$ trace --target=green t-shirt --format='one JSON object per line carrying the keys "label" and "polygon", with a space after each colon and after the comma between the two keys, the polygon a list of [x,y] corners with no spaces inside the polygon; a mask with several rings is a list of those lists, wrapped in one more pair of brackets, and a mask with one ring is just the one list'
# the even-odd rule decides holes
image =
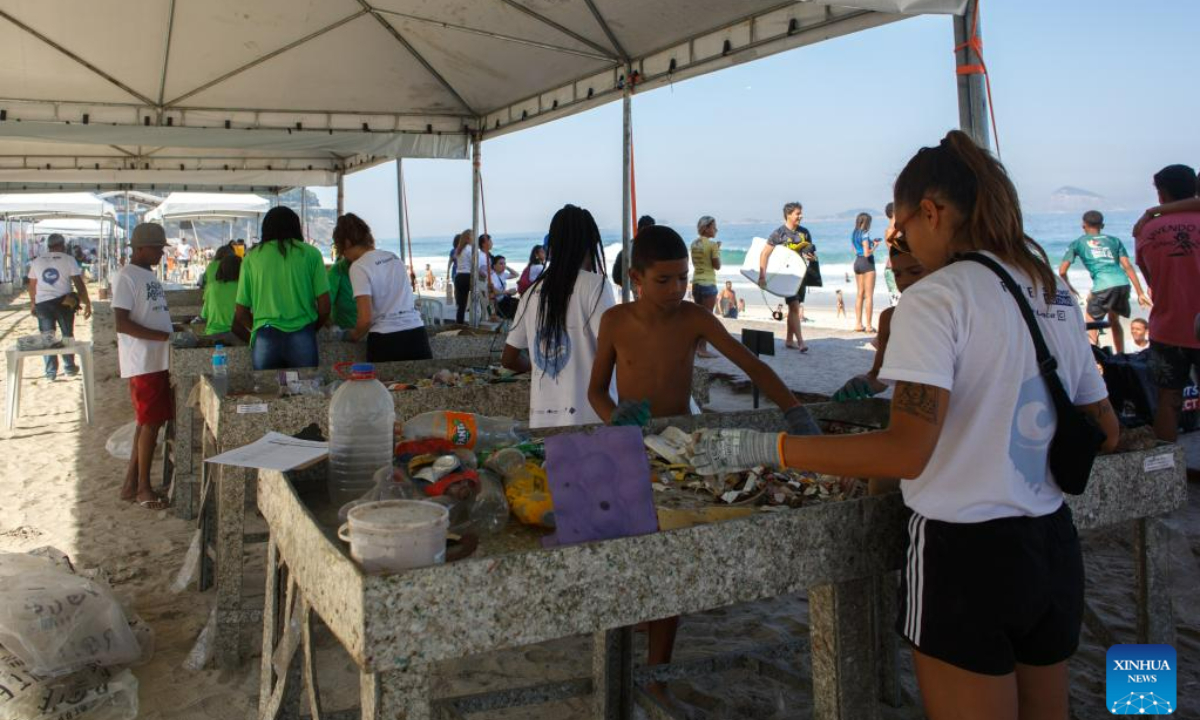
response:
{"label": "green t-shirt", "polygon": [[1082,260],[1093,281],[1093,291],[1129,285],[1128,277],[1120,261],[1128,256],[1123,244],[1119,239],[1105,235],[1083,235],[1071,243],[1063,257],[1063,263],[1072,263],[1077,257]]}
{"label": "green t-shirt", "polygon": [[332,321],[339,327],[345,329],[353,329],[357,322],[357,307],[348,273],[350,265],[346,258],[340,258],[328,269],[328,279],[332,309]]}
{"label": "green t-shirt", "polygon": [[694,270],[693,283],[701,285],[717,285],[717,276],[713,264],[714,259],[719,259],[719,249],[715,241],[710,238],[701,236],[694,240],[690,248],[691,257]]}
{"label": "green t-shirt", "polygon": [[250,308],[254,319],[253,332],[268,325],[283,332],[296,332],[317,320],[316,298],[329,293],[329,285],[322,255],[317,248],[297,241],[288,245],[286,257],[279,250],[279,241],[268,241],[248,251],[243,260],[236,298],[237,304]]}
{"label": "green t-shirt", "polygon": [[205,335],[212,335],[229,332],[232,327],[235,311],[236,298],[239,284],[235,282],[221,282],[215,279],[220,262],[210,262],[205,271],[205,285],[201,315],[206,320]]}

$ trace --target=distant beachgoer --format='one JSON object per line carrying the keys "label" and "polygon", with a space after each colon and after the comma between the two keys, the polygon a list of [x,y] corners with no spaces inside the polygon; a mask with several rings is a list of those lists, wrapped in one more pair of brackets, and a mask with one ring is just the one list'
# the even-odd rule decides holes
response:
{"label": "distant beachgoer", "polygon": [[738,299],[734,290],[732,281],[726,281],[724,289],[721,291],[718,302],[722,317],[733,319],[737,319],[740,310],[740,306],[744,307],[744,301]]}
{"label": "distant beachgoer", "polygon": [[[872,367],[867,373],[853,377],[842,386],[833,396],[836,402],[864,399],[885,391],[889,386],[879,380],[878,376],[884,362],[886,349],[890,338],[892,319],[896,307],[888,307],[881,311],[879,318],[879,330],[875,342],[876,352]],[[911,254],[901,237],[896,237],[890,248],[889,254],[895,274],[898,290],[902,293],[927,274],[926,269],[915,256]]]}
{"label": "distant beachgoer", "polygon": [[1166,442],[1177,439],[1184,389],[1191,384],[1193,373],[1200,372],[1200,342],[1195,333],[1196,318],[1200,311],[1200,220],[1200,206],[1196,206],[1197,176],[1191,166],[1171,165],[1159,171],[1153,178],[1160,206],[1177,203],[1170,214],[1163,214],[1143,224],[1136,236],[1135,250],[1137,263],[1150,287],[1155,302],[1149,316],[1151,374],[1158,389],[1158,400],[1154,426],[1156,436]]}
{"label": "distant beachgoer", "polygon": [[[64,236],[56,233],[47,238],[47,249],[30,263],[27,275],[31,312],[37,319],[39,332],[61,332],[61,337],[66,341],[73,340],[75,315],[79,306],[83,306],[85,320],[92,316],[92,305],[77,261],[65,252],[66,244]],[[44,378],[51,381],[56,380],[59,363],[59,355],[45,355],[44,360]],[[73,354],[63,355],[65,377],[73,377],[80,373]]]}
{"label": "distant beachgoer", "polygon": [[553,258],[537,281],[521,298],[502,356],[503,367],[531,374],[529,425],[533,428],[595,424],[601,421],[588,402],[588,384],[595,355],[601,316],[615,302],[605,274],[605,259],[599,231],[589,211],[568,204],[555,214],[550,224],[549,257]]}
{"label": "distant beachgoer", "polygon": [[114,280],[112,301],[117,337],[120,376],[128,379],[136,423],[130,458],[120,496],[124,500],[152,510],[164,509],[168,505],[153,488],[150,477],[159,428],[174,418],[174,404],[169,375],[170,336],[173,328],[164,291],[155,271],[162,261],[167,241],[162,225],[142,222],[133,229],[130,240],[131,258]]}
{"label": "distant beachgoer", "polygon": [[[856,218],[851,244],[856,256],[853,266],[857,292],[855,301],[856,309],[856,332],[874,333],[873,320],[873,300],[876,276],[875,261],[875,250],[881,241],[870,238],[869,231],[873,220],[868,213],[859,213]],[[864,328],[864,314],[866,319]]]}
{"label": "distant beachgoer", "polygon": [[187,279],[190,275],[190,268],[193,252],[193,248],[183,239],[176,250],[177,260],[181,268],[182,278]]}
{"label": "distant beachgoer", "polygon": [[346,256],[346,237],[334,233],[332,240],[332,249],[336,259],[327,272],[331,305],[331,323],[343,331],[353,330],[357,325],[357,305],[350,279],[349,272],[351,262]]}
{"label": "distant beachgoer", "polygon": [[[810,232],[799,224],[803,216],[802,205],[798,202],[790,202],[785,204],[783,209],[784,223],[771,234],[759,260],[760,271],[758,283],[762,288],[766,282],[766,269],[769,257],[777,247],[782,246],[805,257],[811,261],[815,259],[816,255]],[[785,347],[798,350],[802,353],[808,352],[808,347],[803,338],[801,326],[801,305],[804,301],[806,293],[806,280],[802,282],[797,294],[784,299],[788,309],[785,342]]]}
{"label": "distant beachgoer", "polygon": [[1028,329],[1017,304],[991,269],[975,261],[954,261],[957,253],[973,249],[987,254],[1013,277],[1032,306],[1070,400],[1104,430],[1103,452],[1116,448],[1119,427],[1085,336],[1082,314],[1057,279],[1043,250],[1025,234],[1016,190],[1002,166],[961,131],[953,131],[936,147],[921,149],[898,176],[895,187],[897,225],[913,254],[931,273],[907,291],[892,317],[890,341],[879,377],[895,383],[889,426],[883,431],[831,437],[791,437],[749,430],[711,429],[698,432],[691,461],[702,476],[760,467],[785,466],[846,477],[902,478],[903,502],[913,510],[896,626],[910,644],[926,716],[936,718],[1024,717],[1065,719],[1069,714],[1069,675],[1066,663],[1078,648],[1084,607],[1083,558],[1071,513],[1049,469],[1048,451],[1057,423]]}
{"label": "distant beachgoer", "polygon": [[502,255],[494,255],[491,260],[491,269],[489,275],[489,297],[500,318],[511,319],[515,316],[519,301],[516,295],[518,291],[516,287],[509,288],[507,284],[508,279],[519,277],[517,273],[507,266],[506,257]]}
{"label": "distant beachgoer", "polygon": [[[655,226],[640,233],[632,248],[629,279],[641,288],[636,302],[617,305],[603,314],[588,394],[590,405],[604,422],[616,425],[632,424],[643,425],[651,418],[690,414],[691,388],[696,345],[702,337],[747,374],[783,412],[787,430],[794,433],[819,432],[811,416],[772,369],[734,338],[710,311],[684,301],[688,278],[688,247],[677,233],[667,226]],[[648,623],[648,665],[670,663],[679,618],[673,617]],[[615,402],[609,393],[616,366],[621,370],[616,374],[619,402]]]}
{"label": "distant beachgoer", "polygon": [[481,253],[478,259],[474,259],[474,237],[471,229],[466,229],[458,236],[457,249],[455,256],[453,281],[456,306],[456,323],[464,324],[471,295],[473,267],[480,275],[480,279],[486,282],[487,264],[486,257],[482,254],[484,250],[482,240],[479,245]]}
{"label": "distant beachgoer", "polygon": [[[624,267],[623,250],[617,252],[612,268],[612,281],[619,287],[624,287]],[[639,218],[634,234],[633,239],[644,229],[652,226],[656,224],[655,220],[652,216],[644,215]]]}
{"label": "distant beachgoer", "polygon": [[844,276],[844,280],[846,284],[850,284],[850,273],[845,271]]}
{"label": "distant beachgoer", "polygon": [[[698,236],[691,244],[690,253],[693,267],[692,292],[692,299],[711,313],[715,308],[718,294],[717,279],[717,272],[721,267],[720,251],[721,243],[715,240],[718,231],[715,218],[706,215],[701,217],[697,223]],[[717,356],[708,350],[706,340],[700,339],[695,352],[700,358],[711,358]]]}
{"label": "distant beachgoer", "polygon": [[242,263],[237,296],[236,321],[252,330],[252,365],[255,370],[317,367],[319,363],[316,333],[329,320],[331,309],[328,279],[322,254],[317,248],[304,242],[300,220],[296,213],[286,206],[277,206],[266,213],[262,219],[261,241],[248,251]]}
{"label": "distant beachgoer", "polygon": [[1130,327],[1130,335],[1136,348],[1143,350],[1149,348],[1149,326],[1147,321],[1142,318],[1136,318],[1132,320]]}
{"label": "distant beachgoer", "polygon": [[250,338],[249,329],[236,321],[236,299],[242,259],[237,256],[230,244],[219,247],[212,261],[208,264],[202,277],[204,281],[203,304],[200,315],[205,321],[204,335],[221,343],[233,346],[246,344]]}
{"label": "distant beachgoer", "polygon": [[840,288],[835,291],[836,305],[836,318],[842,318],[847,316],[844,300],[843,292]]}
{"label": "distant beachgoer", "polygon": [[371,363],[433,359],[427,332],[416,303],[409,273],[404,263],[396,254],[375,248],[375,240],[368,225],[356,215],[348,213],[339,217],[332,235],[343,245],[346,259],[350,262],[349,275],[357,310],[357,323],[346,338],[353,342],[367,338],[367,360]]}
{"label": "distant beachgoer", "polygon": [[738,310],[739,314],[745,314],[746,308],[745,304],[745,300],[739,297],[738,302]]}
{"label": "distant beachgoer", "polygon": [[431,268],[431,264],[427,264],[425,270],[423,281],[425,289],[430,290],[434,290],[436,285],[436,278]]}
{"label": "distant beachgoer", "polygon": [[[1068,280],[1068,270],[1077,257],[1082,260],[1092,279],[1092,288],[1088,295],[1085,313],[1087,321],[1108,319],[1115,353],[1124,353],[1124,339],[1119,317],[1129,317],[1131,313],[1129,298],[1131,282],[1136,291],[1139,304],[1144,308],[1152,307],[1150,299],[1142,289],[1136,271],[1129,259],[1123,244],[1119,239],[1102,233],[1104,218],[1100,212],[1091,209],[1082,216],[1082,228],[1085,234],[1071,243],[1064,254],[1059,269],[1059,274],[1073,294],[1079,295]],[[1092,344],[1098,343],[1099,330],[1090,330],[1089,334]]]}
{"label": "distant beachgoer", "polygon": [[529,288],[541,275],[545,269],[546,257],[546,249],[544,245],[535,245],[531,249],[527,265],[518,279],[517,288],[519,295],[524,295]]}

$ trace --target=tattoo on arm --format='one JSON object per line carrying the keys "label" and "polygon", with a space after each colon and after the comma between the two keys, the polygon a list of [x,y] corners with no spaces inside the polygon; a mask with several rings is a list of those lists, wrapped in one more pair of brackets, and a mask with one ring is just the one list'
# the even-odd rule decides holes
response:
{"label": "tattoo on arm", "polygon": [[898,382],[895,389],[893,404],[896,409],[932,424],[937,424],[939,405],[937,388],[922,384],[907,382]]}

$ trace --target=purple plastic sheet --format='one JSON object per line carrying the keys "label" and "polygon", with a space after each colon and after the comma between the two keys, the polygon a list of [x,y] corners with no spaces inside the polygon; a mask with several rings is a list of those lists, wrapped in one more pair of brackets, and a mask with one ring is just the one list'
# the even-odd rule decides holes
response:
{"label": "purple plastic sheet", "polygon": [[556,527],[556,542],[548,537],[543,540],[546,545],[588,542],[657,532],[658,524],[650,478],[650,469],[640,429],[635,427],[603,427],[584,432],[551,436],[545,442],[547,481],[553,498]]}

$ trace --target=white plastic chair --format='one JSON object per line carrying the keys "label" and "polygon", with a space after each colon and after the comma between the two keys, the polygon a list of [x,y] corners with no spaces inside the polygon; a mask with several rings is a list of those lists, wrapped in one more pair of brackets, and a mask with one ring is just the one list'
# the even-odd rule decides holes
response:
{"label": "white plastic chair", "polygon": [[416,306],[421,315],[423,323],[427,326],[444,324],[445,310],[444,302],[436,299],[424,297],[420,297],[416,299]]}

